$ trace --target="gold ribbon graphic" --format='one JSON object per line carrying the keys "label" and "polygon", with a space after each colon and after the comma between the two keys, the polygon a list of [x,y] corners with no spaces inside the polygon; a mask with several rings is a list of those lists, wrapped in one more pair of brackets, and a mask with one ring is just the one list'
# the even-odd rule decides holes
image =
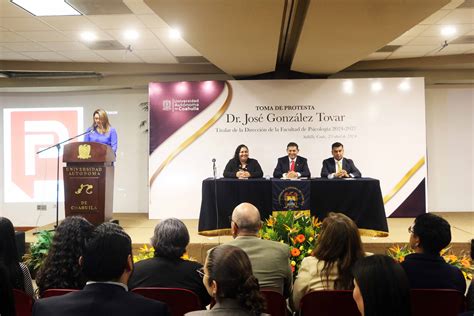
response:
{"label": "gold ribbon graphic", "polygon": [[195,133],[188,138],[175,149],[161,164],[153,174],[150,180],[150,188],[157,177],[166,166],[181,152],[192,143],[213,125],[225,112],[229,106],[232,98],[232,88],[229,82],[226,81],[226,85],[228,89],[228,95],[226,99],[221,107],[215,115],[208,121]]}
{"label": "gold ribbon graphic", "polygon": [[383,199],[384,204],[385,204],[395,196],[408,181],[424,164],[425,162],[425,157],[422,157],[405,175],[396,185]]}

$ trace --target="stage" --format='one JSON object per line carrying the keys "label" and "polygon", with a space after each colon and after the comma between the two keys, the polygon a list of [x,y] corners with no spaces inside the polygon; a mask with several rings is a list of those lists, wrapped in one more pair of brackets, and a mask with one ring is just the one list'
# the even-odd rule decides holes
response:
{"label": "stage", "polygon": [[[148,219],[148,214],[144,213],[114,213],[113,216],[132,238],[134,254],[145,244],[149,244],[155,226],[160,220]],[[451,225],[452,240],[451,247],[457,255],[462,250],[469,254],[470,248],[470,241],[474,236],[474,212],[436,212],[435,214],[439,215],[446,219]],[[375,253],[385,253],[387,248],[395,244],[403,245],[408,243],[409,237],[408,228],[413,222],[414,218],[387,218],[389,230],[389,237],[362,237],[365,251]],[[231,236],[221,236],[209,237],[198,235],[198,219],[183,219],[190,233],[190,243],[188,247],[188,254],[198,261],[203,262],[208,249],[231,240]],[[33,233],[40,230],[53,228],[53,223],[26,232],[26,245],[37,240]]]}

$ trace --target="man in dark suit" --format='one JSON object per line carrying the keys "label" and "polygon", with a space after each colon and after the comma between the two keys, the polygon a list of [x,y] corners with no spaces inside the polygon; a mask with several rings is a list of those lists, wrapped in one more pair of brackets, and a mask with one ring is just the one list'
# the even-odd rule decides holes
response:
{"label": "man in dark suit", "polygon": [[322,165],[321,176],[323,178],[327,178],[331,179],[336,178],[357,178],[361,177],[361,172],[357,168],[352,160],[347,158],[343,157],[344,153],[344,149],[343,144],[337,142],[332,145],[332,153],[333,157],[324,160]]}
{"label": "man in dark suit", "polygon": [[275,168],[273,175],[274,178],[283,178],[294,179],[302,177],[310,177],[310,171],[307,163],[307,159],[300,156],[298,156],[299,149],[297,144],[291,141],[287,146],[287,156],[282,157],[278,158],[277,166]]}
{"label": "man in dark suit", "polygon": [[128,291],[127,284],[133,269],[131,239],[118,225],[110,223],[103,223],[96,228],[86,242],[83,253],[79,260],[84,275],[90,280],[82,290],[64,295],[39,300],[35,302],[33,309],[33,316],[95,316],[112,315],[116,316],[141,315],[168,315],[168,310],[166,305],[160,302],[152,300]]}

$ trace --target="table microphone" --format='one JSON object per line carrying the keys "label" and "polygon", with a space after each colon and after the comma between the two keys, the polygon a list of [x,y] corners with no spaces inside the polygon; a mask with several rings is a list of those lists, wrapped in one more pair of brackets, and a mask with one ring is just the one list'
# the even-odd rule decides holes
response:
{"label": "table microphone", "polygon": [[216,159],[214,158],[212,159],[213,167],[213,176],[215,180],[217,177],[216,166],[215,161],[216,163]]}

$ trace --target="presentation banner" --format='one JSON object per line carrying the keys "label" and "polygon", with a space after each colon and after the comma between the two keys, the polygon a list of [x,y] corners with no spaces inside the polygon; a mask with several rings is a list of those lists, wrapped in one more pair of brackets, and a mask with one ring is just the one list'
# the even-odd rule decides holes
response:
{"label": "presentation banner", "polygon": [[250,157],[258,160],[267,178],[272,176],[278,157],[286,156],[286,147],[289,142],[296,142],[299,147],[299,155],[307,158],[312,177],[320,177],[322,161],[331,156],[331,143],[340,142],[344,145],[344,157],[352,159],[364,177],[376,178],[380,180],[387,216],[412,216],[426,211],[426,170],[425,157],[426,151],[424,78],[376,78],[370,79],[216,81],[149,83],[150,122],[150,155],[149,159],[150,203],[149,218],[198,218],[201,204],[201,180],[213,176],[213,159],[216,165],[218,177],[222,176],[226,164],[233,157],[235,149],[240,143],[249,147]]}
{"label": "presentation banner", "polygon": [[[50,108],[44,107],[42,108],[7,108],[3,109],[4,125],[3,129],[4,135],[4,202],[8,203],[31,202],[56,202],[56,182],[57,158],[59,153],[61,167],[62,163],[63,143],[58,154],[57,148],[52,148],[39,154],[36,152],[77,135],[83,131],[83,107],[63,107]],[[60,167],[59,201],[64,201],[62,171]]]}

